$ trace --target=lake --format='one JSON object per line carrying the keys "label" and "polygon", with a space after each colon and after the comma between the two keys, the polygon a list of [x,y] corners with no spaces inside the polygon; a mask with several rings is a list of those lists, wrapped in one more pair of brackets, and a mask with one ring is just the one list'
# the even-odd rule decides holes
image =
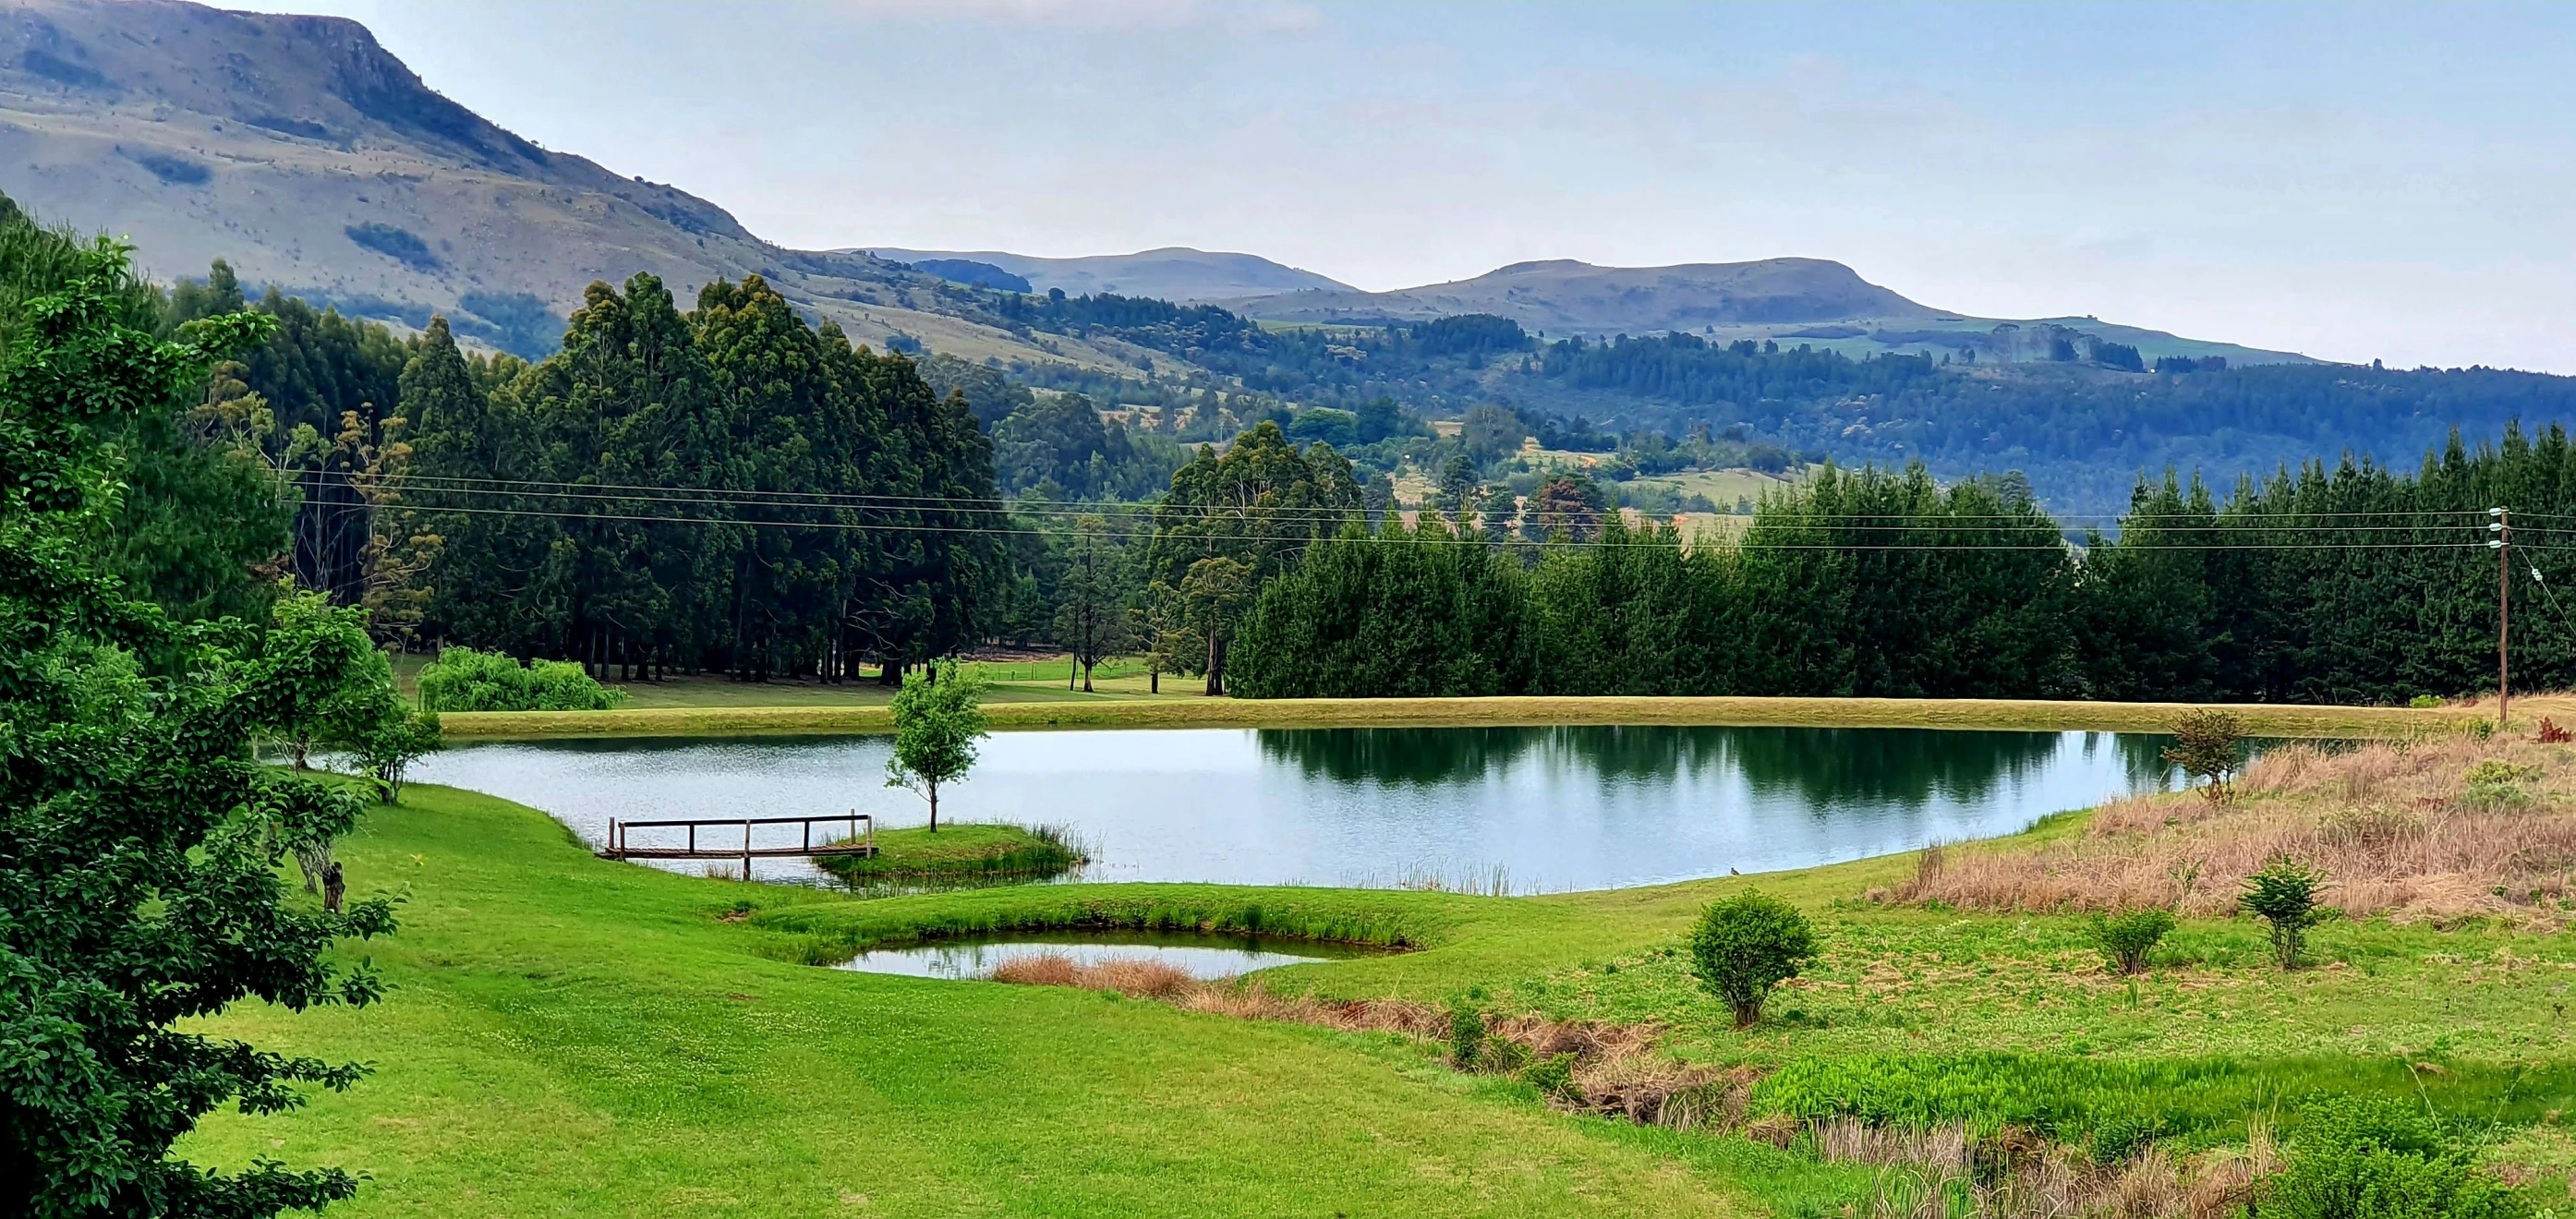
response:
{"label": "lake", "polygon": [[[1525,893],[1611,888],[1822,864],[2022,829],[2041,816],[2169,784],[2158,735],[1811,728],[1567,727],[1551,728],[1088,731],[998,733],[986,741],[971,778],[942,790],[943,820],[1058,824],[1070,828],[1094,860],[1080,880],[1447,887]],[[890,737],[587,740],[463,745],[422,761],[413,776],[502,796],[548,811],[596,847],[610,819],[874,814],[885,828],[922,824],[924,802],[883,780]],[[760,880],[818,880],[803,860],[758,860]],[[706,862],[669,865],[696,873]]]}

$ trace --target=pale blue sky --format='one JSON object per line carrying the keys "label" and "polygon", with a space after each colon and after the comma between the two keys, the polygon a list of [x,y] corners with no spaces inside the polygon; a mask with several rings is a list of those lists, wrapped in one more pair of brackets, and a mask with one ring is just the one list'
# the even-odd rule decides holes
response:
{"label": "pale blue sky", "polygon": [[1250,251],[1375,289],[1471,276],[1515,260],[1564,257],[1624,266],[1798,255],[1833,258],[1921,302],[1991,316],[2079,314],[2341,359],[2576,369],[2576,5],[1498,5],[949,0],[739,5],[274,0],[259,7],[353,15],[439,89],[531,139],[716,200],[765,237],[800,248],[879,245],[1073,255],[1175,245]]}

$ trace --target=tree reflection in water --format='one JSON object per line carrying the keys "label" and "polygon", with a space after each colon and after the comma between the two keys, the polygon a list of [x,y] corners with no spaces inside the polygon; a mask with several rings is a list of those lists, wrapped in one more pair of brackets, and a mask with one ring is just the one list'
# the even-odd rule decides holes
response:
{"label": "tree reflection in water", "polygon": [[[1932,799],[1972,802],[2047,765],[2066,742],[2061,733],[1916,729],[1668,726],[1568,726],[1516,728],[1405,728],[1262,730],[1257,741],[1266,760],[1296,767],[1302,776],[1348,785],[1439,787],[1501,776],[1521,767],[1539,767],[1558,777],[1592,776],[1606,784],[1662,781],[1734,769],[1760,797],[1793,797],[1823,809],[1854,804],[1921,804]],[[2078,747],[2088,758],[2103,747],[2115,750],[2124,773],[2139,787],[2155,787],[2169,771],[2159,755],[2168,738],[2152,735],[2082,734]]]}

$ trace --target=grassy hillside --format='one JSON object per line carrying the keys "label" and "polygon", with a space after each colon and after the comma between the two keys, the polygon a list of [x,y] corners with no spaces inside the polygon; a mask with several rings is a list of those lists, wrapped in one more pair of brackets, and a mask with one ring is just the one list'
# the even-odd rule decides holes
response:
{"label": "grassy hillside", "polygon": [[[2257,1159],[2318,1091],[2386,1096],[2504,1125],[2484,1156],[2540,1194],[2561,1189],[2576,1148],[2549,1123],[2576,1101],[2561,983],[2576,957],[2551,915],[2458,921],[2352,919],[2313,931],[2308,970],[2278,973],[2251,921],[2195,915],[2169,938],[2134,984],[2106,973],[2076,914],[1925,907],[1886,896],[1929,870],[1918,856],[1636,890],[1514,899],[1422,892],[1170,885],[1042,886],[867,900],[688,877],[593,859],[541,813],[473,793],[414,786],[404,807],[373,811],[341,849],[355,891],[400,894],[402,931],[367,948],[393,990],[367,1010],[237,1010],[202,1025],[283,1051],[373,1061],[370,1080],[281,1117],[214,1116],[183,1148],[209,1163],[338,1163],[370,1175],[346,1216],[678,1213],[749,1216],[872,1213],[1107,1215],[1427,1214],[1842,1214],[1889,1180],[1866,1164],[1835,1163],[1830,1118],[2005,1124],[2079,1143],[2144,1122],[2167,1140],[2161,1171],[2224,1172]],[[864,975],[794,963],[967,930],[1115,925],[1221,927],[1411,946],[1412,951],[1272,970],[1259,993],[1217,988],[1162,1003],[1076,989]],[[1484,1013],[1499,1035],[1547,1019],[1625,1044],[1632,1088],[1661,1073],[1735,1088],[1732,1115],[1690,1132],[1553,1110],[1518,1070],[1453,1071],[1443,1060],[1451,1004]],[[1820,927],[1823,955],[1742,1032],[1685,973],[1681,937],[1704,902],[1751,885],[1793,901]],[[1430,1016],[1429,1036],[1321,1027],[1373,1005]],[[2027,855],[2093,836],[2083,818],[2062,818],[1985,850]]]}

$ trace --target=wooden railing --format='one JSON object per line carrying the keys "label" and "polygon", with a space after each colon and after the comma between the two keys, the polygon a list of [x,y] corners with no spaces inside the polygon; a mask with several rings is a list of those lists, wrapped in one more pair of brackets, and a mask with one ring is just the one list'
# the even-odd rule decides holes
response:
{"label": "wooden railing", "polygon": [[[611,819],[605,845],[597,854],[606,859],[741,859],[748,877],[751,859],[769,858],[876,855],[872,815],[853,813],[836,816],[628,821]],[[793,846],[760,845],[754,841],[754,827],[791,824],[801,825],[800,844]],[[635,829],[660,830],[685,829],[683,846],[632,845],[628,834]],[[733,844],[730,832],[722,846],[701,842],[700,829],[723,830],[740,828],[740,845]],[[838,841],[813,842],[815,824],[844,825],[848,833]]]}

